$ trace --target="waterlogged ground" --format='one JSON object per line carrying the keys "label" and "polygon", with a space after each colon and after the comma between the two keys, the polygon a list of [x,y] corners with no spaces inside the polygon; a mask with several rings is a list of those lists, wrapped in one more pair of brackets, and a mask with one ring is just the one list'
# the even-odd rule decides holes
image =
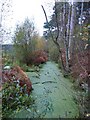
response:
{"label": "waterlogged ground", "polygon": [[41,68],[40,72],[28,72],[27,74],[30,78],[32,82],[34,90],[32,92],[32,96],[35,101],[35,103],[28,109],[23,109],[17,113],[15,117],[18,118],[75,118],[76,116],[76,119],[79,115],[78,105],[76,103],[74,99],[75,97],[76,92],[74,91],[72,87],[72,82],[71,84],[70,80],[64,78],[58,67],[58,65],[52,62],[48,62]]}

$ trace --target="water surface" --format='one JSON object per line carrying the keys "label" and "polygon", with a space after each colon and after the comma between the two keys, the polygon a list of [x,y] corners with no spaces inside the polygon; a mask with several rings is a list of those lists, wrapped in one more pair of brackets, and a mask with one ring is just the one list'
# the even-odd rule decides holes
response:
{"label": "water surface", "polygon": [[24,109],[20,111],[20,112],[16,114],[16,117],[21,118],[74,118],[79,116],[79,113],[78,106],[75,101],[74,99],[75,95],[75,91],[72,88],[72,82],[71,84],[70,80],[64,78],[61,72],[58,67],[58,65],[52,62],[46,62],[48,63],[44,64],[40,71],[41,72],[28,72],[27,75],[29,76],[33,86],[34,90],[32,91],[32,95],[35,101],[35,103],[30,108],[26,110]]}

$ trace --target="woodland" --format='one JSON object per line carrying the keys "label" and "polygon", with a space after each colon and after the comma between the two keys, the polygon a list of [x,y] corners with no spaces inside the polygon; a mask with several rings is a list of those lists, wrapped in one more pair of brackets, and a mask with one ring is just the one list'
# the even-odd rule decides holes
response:
{"label": "woodland", "polygon": [[[25,20],[22,24],[18,24],[14,33],[13,41],[11,46],[9,45],[2,45],[2,56],[0,59],[1,70],[0,71],[0,80],[1,78],[0,87],[0,105],[0,113],[3,118],[22,118],[22,116],[26,118],[82,118],[86,118],[90,117],[90,108],[89,104],[90,98],[89,92],[90,86],[90,67],[89,69],[90,64],[89,60],[90,56],[90,2],[73,2],[73,4],[70,2],[55,2],[53,9],[53,13],[48,19],[47,13],[43,5],[41,5],[42,10],[45,17],[46,21],[43,26],[44,29],[43,34],[41,37],[36,29],[33,21],[27,18]],[[64,105],[63,101],[67,101],[66,108],[60,108],[61,114],[56,111],[59,110],[60,104]],[[55,94],[55,91],[53,92],[54,88],[57,89]],[[45,90],[45,94],[42,94],[43,90]],[[53,100],[51,101],[49,100],[49,96]],[[75,107],[72,108],[70,104],[71,104]],[[59,99],[62,99],[61,104]],[[55,103],[52,101],[56,100]],[[69,97],[69,95],[74,97]],[[37,95],[37,98],[34,96]],[[53,85],[57,85],[56,87]],[[58,96],[60,93],[60,97]],[[65,98],[62,97],[65,96]],[[74,112],[77,111],[77,113]],[[23,111],[24,108],[24,113]]]}

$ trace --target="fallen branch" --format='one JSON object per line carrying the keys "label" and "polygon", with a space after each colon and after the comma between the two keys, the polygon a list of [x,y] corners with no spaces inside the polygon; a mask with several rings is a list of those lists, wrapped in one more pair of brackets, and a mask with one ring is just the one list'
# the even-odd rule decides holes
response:
{"label": "fallen branch", "polygon": [[36,83],[32,83],[35,84],[39,84],[41,82],[34,82]]}
{"label": "fallen branch", "polygon": [[58,82],[50,81],[44,81],[46,82],[42,82],[42,84],[49,83],[56,83]]}

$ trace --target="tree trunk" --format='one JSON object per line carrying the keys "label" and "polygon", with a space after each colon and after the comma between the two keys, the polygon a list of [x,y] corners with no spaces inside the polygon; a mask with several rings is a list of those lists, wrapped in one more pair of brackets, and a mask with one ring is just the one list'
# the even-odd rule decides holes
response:
{"label": "tree trunk", "polygon": [[71,8],[70,10],[71,6],[69,6],[68,21],[67,26],[66,41],[66,68],[68,72],[69,70],[69,38],[70,26],[70,17],[71,13],[70,15]]}
{"label": "tree trunk", "polygon": [[67,20],[65,20],[67,16],[66,9],[66,3],[64,4],[63,17],[63,28],[64,36],[63,34],[64,38],[64,41],[65,51],[66,65],[66,71],[69,72],[69,65],[68,52],[68,48],[69,36],[70,22],[70,5],[69,7],[68,20],[68,22],[65,21]]}
{"label": "tree trunk", "polygon": [[69,48],[68,53],[69,60],[71,58],[72,50],[73,39],[74,35],[73,37],[74,32],[75,22],[75,14],[76,16],[75,11],[75,4],[74,2],[72,6],[72,10],[71,13],[72,11],[71,16],[70,31],[69,39],[69,43],[68,50]]}

